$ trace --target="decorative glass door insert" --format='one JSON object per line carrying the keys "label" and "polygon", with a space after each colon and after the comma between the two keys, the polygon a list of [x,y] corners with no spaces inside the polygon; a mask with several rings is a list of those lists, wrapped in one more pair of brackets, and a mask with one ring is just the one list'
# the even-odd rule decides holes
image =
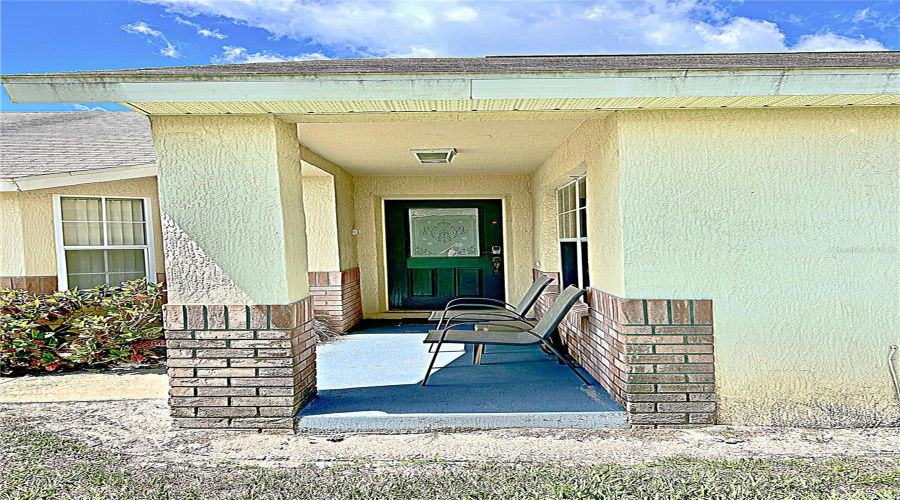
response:
{"label": "decorative glass door insert", "polygon": [[435,208],[433,209],[409,209],[410,247],[410,256],[415,257],[480,257],[479,224],[479,213],[477,208]]}

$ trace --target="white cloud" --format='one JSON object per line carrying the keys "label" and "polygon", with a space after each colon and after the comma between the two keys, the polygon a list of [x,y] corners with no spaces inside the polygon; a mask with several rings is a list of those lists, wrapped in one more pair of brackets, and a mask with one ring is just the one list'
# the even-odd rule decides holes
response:
{"label": "white cloud", "polygon": [[249,53],[246,48],[238,46],[224,46],[222,54],[212,58],[211,62],[219,64],[232,63],[280,62],[285,61],[310,60],[319,60],[330,59],[322,53],[308,53],[291,56],[284,55],[268,51]]}
{"label": "white cloud", "polygon": [[876,40],[865,38],[851,38],[830,33],[815,35],[807,35],[800,37],[797,43],[791,49],[797,51],[874,51],[887,50],[885,46]]}
{"label": "white cloud", "polygon": [[159,53],[164,56],[168,57],[177,58],[181,57],[181,55],[177,49],[170,43],[167,43],[165,47],[160,48]]}
{"label": "white cloud", "polygon": [[215,38],[220,40],[228,37],[216,30],[200,29],[196,31],[200,36]]}
{"label": "white cloud", "polygon": [[73,108],[77,111],[97,112],[102,111],[108,111],[107,109],[101,106],[89,106],[81,104],[72,104]]}
{"label": "white cloud", "polygon": [[478,18],[478,12],[474,9],[467,6],[450,9],[444,12],[444,18],[449,21],[466,22],[472,22]]}
{"label": "white cloud", "polygon": [[159,47],[159,54],[167,57],[176,58],[180,58],[181,54],[174,45],[166,37],[162,32],[151,27],[145,22],[142,21],[121,26],[121,30],[144,37],[148,42],[155,46]]}
{"label": "white cloud", "polygon": [[[317,0],[141,0],[165,6],[169,11],[187,16],[199,15],[220,16],[241,24],[266,30],[275,38],[283,37],[320,45],[342,56],[480,56],[488,54],[558,54],[664,52],[739,52],[792,50],[778,26],[768,21],[731,15],[727,10],[718,8],[709,0],[597,0],[590,2],[548,1],[511,2],[473,2],[458,0],[431,2],[392,0],[339,0],[324,2]],[[865,40],[863,46],[881,45],[875,40]],[[821,35],[809,35],[820,42]],[[260,57],[272,57],[263,51]]]}
{"label": "white cloud", "polygon": [[852,20],[854,22],[860,22],[865,20],[869,17],[870,7],[866,7],[866,8],[859,11],[855,14]]}
{"label": "white cloud", "polygon": [[163,33],[150,27],[147,23],[143,22],[136,22],[138,23],[127,24],[122,26],[121,29],[125,31],[130,33],[141,34],[150,36],[155,37],[161,37]]}
{"label": "white cloud", "polygon": [[189,26],[195,29],[196,33],[202,36],[206,37],[219,39],[223,39],[227,38],[227,35],[221,33],[217,30],[212,30],[205,28],[200,25],[189,20],[183,18],[179,16],[175,16],[174,20],[178,23],[184,25]]}

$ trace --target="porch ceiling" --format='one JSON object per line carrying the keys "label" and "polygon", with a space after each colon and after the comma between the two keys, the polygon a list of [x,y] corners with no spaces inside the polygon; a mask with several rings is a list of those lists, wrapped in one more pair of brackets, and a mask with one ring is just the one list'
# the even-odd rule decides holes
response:
{"label": "porch ceiling", "polygon": [[[545,120],[541,121],[479,121],[423,122],[339,123],[298,123],[300,142],[320,155],[340,165],[354,175],[436,175],[495,174],[524,174],[532,171],[580,124],[581,120]],[[409,153],[409,149],[428,149],[433,148],[457,148],[458,154],[449,165],[422,165]]]}

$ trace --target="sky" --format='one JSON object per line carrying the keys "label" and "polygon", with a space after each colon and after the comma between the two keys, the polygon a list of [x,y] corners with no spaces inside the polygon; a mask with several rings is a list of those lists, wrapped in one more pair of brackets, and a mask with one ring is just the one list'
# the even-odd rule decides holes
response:
{"label": "sky", "polygon": [[[111,0],[80,1],[0,0],[0,74],[338,58],[400,57],[474,57],[490,55],[821,51],[826,50],[900,50],[900,1],[746,1],[680,0],[474,1],[324,0]],[[126,109],[111,103],[11,103],[4,90],[0,111],[93,111]]]}

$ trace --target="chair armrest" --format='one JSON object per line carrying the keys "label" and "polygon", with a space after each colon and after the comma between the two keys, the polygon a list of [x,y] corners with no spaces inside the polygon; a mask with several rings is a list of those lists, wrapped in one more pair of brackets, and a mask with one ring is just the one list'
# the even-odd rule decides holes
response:
{"label": "chair armrest", "polygon": [[[448,322],[468,323],[488,323],[492,321],[506,321],[515,320],[527,322],[527,319],[512,311],[502,309],[495,312],[489,312],[467,313],[460,314],[448,319]],[[498,311],[505,311],[502,314]],[[486,320],[485,317],[491,318]]]}
{"label": "chair armrest", "polygon": [[451,299],[445,307],[445,310],[452,308],[465,307],[466,304],[475,305],[482,307],[488,307],[485,303],[494,304],[498,306],[509,307],[515,308],[515,306],[500,300],[490,298],[476,297],[463,297],[461,298]]}
{"label": "chair armrest", "polygon": [[[504,331],[508,332],[512,330],[512,331],[516,331],[530,334],[538,339],[544,338],[535,333],[530,329],[520,327],[513,325],[505,324],[507,325],[503,325],[504,330],[495,331],[496,333],[500,333]],[[488,330],[486,331],[480,331],[488,336],[492,333],[495,333]],[[447,329],[464,324],[466,323],[461,323],[447,328]]]}

